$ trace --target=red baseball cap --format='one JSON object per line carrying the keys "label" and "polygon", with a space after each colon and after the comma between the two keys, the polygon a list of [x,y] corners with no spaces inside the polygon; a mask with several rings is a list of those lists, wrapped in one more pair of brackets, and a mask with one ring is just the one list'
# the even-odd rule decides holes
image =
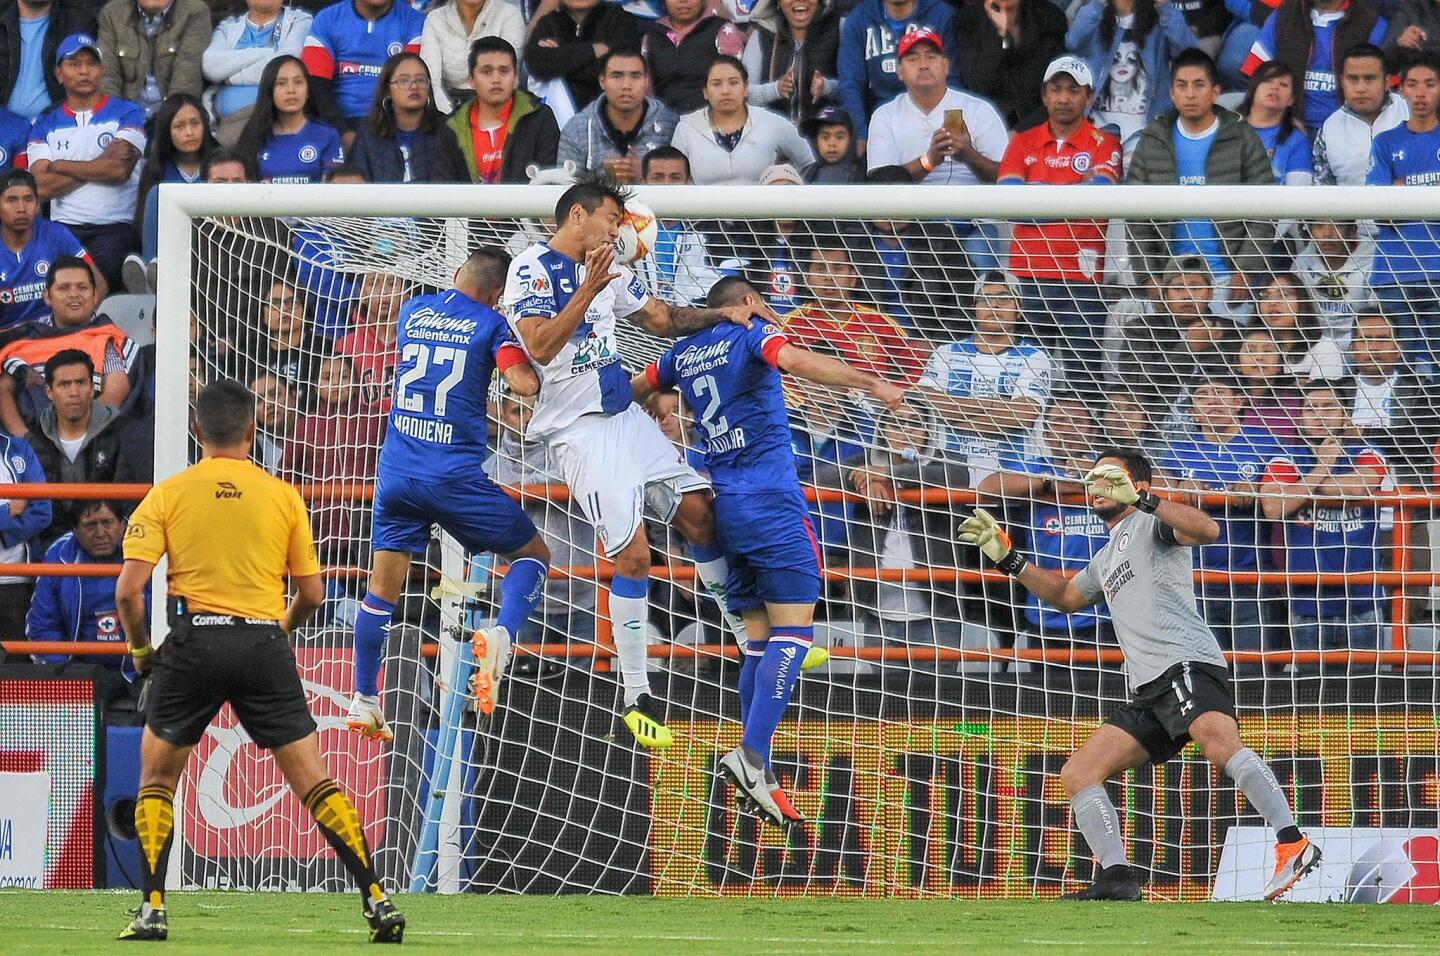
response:
{"label": "red baseball cap", "polygon": [[921,27],[904,34],[898,42],[898,57],[902,58],[917,45],[923,43],[930,43],[941,55],[945,52],[943,42],[938,34],[933,30],[927,27]]}

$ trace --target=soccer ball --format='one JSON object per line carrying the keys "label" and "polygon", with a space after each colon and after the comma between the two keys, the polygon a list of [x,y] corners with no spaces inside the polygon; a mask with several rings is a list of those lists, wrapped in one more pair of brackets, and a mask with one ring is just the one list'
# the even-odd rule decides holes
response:
{"label": "soccer ball", "polygon": [[646,205],[630,200],[625,206],[615,244],[616,258],[622,264],[628,264],[644,258],[650,254],[656,244],[658,235],[658,224],[655,214]]}

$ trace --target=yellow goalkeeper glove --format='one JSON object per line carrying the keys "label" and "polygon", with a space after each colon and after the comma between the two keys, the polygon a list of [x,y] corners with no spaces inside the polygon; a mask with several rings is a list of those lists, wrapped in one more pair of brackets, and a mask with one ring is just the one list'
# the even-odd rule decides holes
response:
{"label": "yellow goalkeeper glove", "polygon": [[1010,537],[988,512],[977,508],[971,517],[962,522],[958,538],[963,542],[975,545],[1003,572],[1017,576],[1026,566],[1024,558],[1014,550]]}
{"label": "yellow goalkeeper glove", "polygon": [[1135,486],[1130,476],[1120,466],[1113,464],[1105,464],[1094,467],[1083,479],[1092,495],[1102,497],[1126,506],[1133,505],[1140,510],[1153,514],[1160,500],[1157,496],[1148,491],[1140,492]]}

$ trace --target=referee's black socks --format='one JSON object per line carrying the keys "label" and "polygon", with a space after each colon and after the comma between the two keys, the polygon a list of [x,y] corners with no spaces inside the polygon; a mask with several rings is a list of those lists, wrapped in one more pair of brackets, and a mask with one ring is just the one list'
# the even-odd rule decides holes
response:
{"label": "referee's black socks", "polygon": [[173,790],[163,786],[154,785],[140,788],[135,801],[134,820],[141,853],[142,885],[143,902],[153,909],[164,908],[164,882],[172,842],[174,822]]}
{"label": "referee's black socks", "polygon": [[320,830],[355,880],[367,905],[387,898],[373,869],[369,848],[358,813],[350,799],[340,790],[333,780],[327,779],[316,785],[303,799],[304,805],[312,814]]}

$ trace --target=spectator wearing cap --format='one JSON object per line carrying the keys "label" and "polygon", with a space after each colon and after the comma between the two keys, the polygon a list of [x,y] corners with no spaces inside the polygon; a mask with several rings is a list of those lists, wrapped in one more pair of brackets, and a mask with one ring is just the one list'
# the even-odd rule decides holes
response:
{"label": "spectator wearing cap", "polygon": [[[1126,183],[1186,185],[1274,184],[1274,174],[1268,153],[1254,130],[1233,113],[1216,105],[1221,91],[1214,61],[1202,51],[1192,48],[1175,59],[1171,93],[1176,106],[1147,124],[1127,167]],[[1137,272],[1148,278],[1156,276],[1167,261],[1176,256],[1199,254],[1207,259],[1213,277],[1226,289],[1217,299],[1221,305],[1246,299],[1245,274],[1261,269],[1266,260],[1257,224],[1242,220],[1187,220],[1171,224],[1129,222]]]}
{"label": "spectator wearing cap", "polygon": [[146,145],[144,112],[134,103],[102,93],[100,87],[105,71],[99,47],[90,35],[72,34],[57,47],[55,73],[65,91],[64,102],[36,120],[27,147],[28,166],[37,179],[41,200],[50,202],[51,218],[67,226],[89,251],[110,288],[119,288],[122,260],[137,248],[133,219],[141,173],[139,162]]}
{"label": "spectator wearing cap", "polygon": [[[1101,371],[1098,338],[1107,311],[1099,285],[1103,277],[1107,222],[1064,220],[1015,224],[1009,258],[1011,272],[1021,280],[1025,312],[1039,340],[1053,345],[1060,354],[1067,378],[1075,388],[1087,389],[1098,382]],[[997,179],[1002,184],[1042,184],[1053,185],[1116,184],[1122,177],[1122,148],[1114,135],[1096,129],[1085,117],[1093,97],[1094,79],[1086,63],[1067,54],[1052,61],[1045,70],[1041,86],[1047,121],[1016,135],[1009,143]]]}
{"label": "spectator wearing cap", "polygon": [[1091,119],[1100,127],[1113,126],[1126,151],[1127,162],[1146,124],[1171,108],[1171,64],[1184,50],[1197,46],[1197,40],[1177,3],[1148,0],[1089,0],[1077,12],[1064,41],[1067,48],[1086,63],[1096,81]]}
{"label": "spectator wearing cap", "polygon": [[518,87],[519,75],[517,54],[507,41],[498,37],[482,37],[470,48],[471,84],[477,95],[449,117],[445,123],[450,135],[439,137],[432,163],[432,178],[437,182],[520,183],[529,181],[525,170],[532,164],[544,169],[555,165],[560,133],[553,111],[532,94]]}
{"label": "spectator wearing cap", "polygon": [[1356,314],[1367,308],[1374,298],[1370,283],[1376,250],[1374,238],[1367,229],[1363,235],[1356,220],[1321,220],[1308,223],[1309,240],[1296,258],[1294,269],[1313,301],[1325,336],[1332,338],[1343,348],[1348,345]]}
{"label": "spectator wearing cap", "polygon": [[[954,40],[954,8],[943,0],[861,0],[849,13],[842,23],[838,65],[840,103],[854,119],[859,152],[863,155],[868,148],[870,120],[878,108],[906,91],[899,74],[899,46],[903,38],[915,31],[926,30],[940,39],[937,45],[942,49]],[[950,63],[948,79],[958,82],[958,63]]]}
{"label": "spectator wearing cap", "polygon": [[1019,453],[1027,439],[1039,438],[1040,421],[1050,400],[1054,367],[1047,349],[1023,338],[1018,281],[1011,275],[990,270],[976,280],[973,302],[974,334],[936,348],[916,386],[937,411],[946,428],[946,450],[964,457],[973,484],[978,484],[998,469],[1001,455]]}
{"label": "spectator wearing cap", "polygon": [[[39,578],[25,623],[25,636],[29,641],[124,643],[126,639],[121,628],[115,602],[116,575],[47,575]],[[127,526],[120,505],[107,499],[78,502],[71,510],[70,528],[47,549],[43,564],[68,566],[122,564],[121,543]],[[79,655],[79,660],[118,672],[129,664],[128,655],[116,654]],[[56,664],[74,660],[73,654],[33,655],[36,662]],[[146,596],[148,609],[149,587],[147,583]]]}
{"label": "spectator wearing cap", "polygon": [[845,110],[837,106],[827,106],[802,122],[800,128],[803,135],[813,144],[818,160],[807,175],[807,183],[831,185],[866,181],[865,164],[856,154],[853,121]]}
{"label": "spectator wearing cap", "polygon": [[[48,498],[32,499],[0,499],[0,563],[28,563],[38,552],[42,532],[51,524],[52,504]],[[31,445],[25,439],[9,435],[0,429],[0,485],[44,483],[46,478],[43,468]],[[33,579],[25,576],[3,575],[0,579],[0,635],[10,639],[24,633],[25,616],[34,588]]]}
{"label": "spectator wearing cap", "polygon": [[0,106],[0,175],[14,169],[25,169],[27,162],[26,151],[31,125],[30,121]]}
{"label": "spectator wearing cap", "polygon": [[1315,183],[1322,185],[1365,185],[1373,140],[1379,134],[1397,126],[1409,119],[1409,107],[1402,95],[1388,88],[1385,52],[1371,44],[1361,44],[1343,53],[1339,63],[1340,107],[1320,126],[1313,144]]}
{"label": "spectator wearing cap", "polygon": [[643,176],[640,166],[648,152],[671,143],[679,117],[659,99],[647,95],[649,77],[647,63],[637,48],[610,48],[599,61],[599,96],[569,120],[562,129],[556,159],[557,164],[574,163],[576,168],[595,172],[605,167],[622,182],[635,182]]}
{"label": "spectator wearing cap", "polygon": [[63,88],[50,69],[60,44],[69,35],[81,33],[93,36],[96,31],[98,4],[91,0],[17,0],[0,4],[0,105],[31,122],[64,98]]}
{"label": "spectator wearing cap", "polygon": [[654,21],[641,41],[643,54],[647,60],[654,92],[669,108],[682,115],[703,108],[707,101],[705,94],[709,67],[717,55],[738,58],[744,49],[745,37],[743,30],[708,7],[705,0],[664,0],[665,15]]}
{"label": "spectator wearing cap", "polygon": [[815,160],[810,147],[793,124],[780,115],[749,105],[747,101],[748,71],[737,58],[717,55],[706,72],[704,94],[708,106],[682,116],[671,142],[689,158],[693,180],[702,185],[755,184],[767,167],[783,161],[807,171]]}
{"label": "spectator wearing cap", "polygon": [[1309,130],[1319,130],[1340,105],[1337,95],[1340,56],[1360,43],[1381,44],[1386,36],[1387,22],[1370,0],[1283,0],[1265,21],[1240,71],[1251,77],[1262,63],[1276,59],[1286,65],[1294,76],[1304,77],[1302,119]]}
{"label": "spectator wearing cap", "polygon": [[211,38],[211,11],[203,0],[110,0],[99,13],[97,38],[107,66],[101,84],[102,92],[138,103],[148,118],[154,116],[164,99],[174,93],[185,93],[198,98],[204,91],[202,59]]}
{"label": "spectator wearing cap", "polygon": [[838,91],[837,68],[841,23],[841,17],[829,0],[762,0],[751,12],[751,30],[742,58],[754,79],[749,92],[750,104],[779,112],[797,123],[833,99]]}
{"label": "spectator wearing cap", "polygon": [[45,280],[53,264],[63,257],[76,257],[91,261],[83,246],[66,227],[38,215],[38,188],[33,176],[22,168],[11,171],[0,180],[0,332],[23,323],[41,319],[48,310],[44,301]]}
{"label": "spectator wearing cap", "polygon": [[612,49],[638,48],[642,33],[639,21],[620,5],[599,0],[560,0],[559,7],[537,20],[524,47],[525,65],[531,77],[542,81],[562,83],[569,97],[572,111],[583,109],[596,99],[600,92],[598,79],[600,59]]}
{"label": "spectator wearing cap", "polygon": [[380,68],[391,55],[401,50],[419,53],[424,16],[404,0],[352,0],[331,4],[315,16],[301,56],[311,80],[320,118],[342,133],[344,145],[348,148],[358,127],[370,112]]}
{"label": "spectator wearing cap", "polygon": [[[661,220],[658,224],[656,243],[649,256],[637,261],[630,266],[653,293],[671,301],[683,304],[702,304],[711,286],[720,279],[720,273],[710,265],[710,254],[705,234],[688,222],[676,220]],[[689,162],[683,153],[671,146],[662,146],[648,152],[642,160],[642,181],[648,185],[686,185],[691,183]],[[761,178],[761,184],[767,184],[766,176],[776,169],[785,170],[798,181],[799,176],[791,166],[771,167]]]}
{"label": "spectator wearing cap", "polygon": [[1042,120],[1041,88],[1048,64],[1065,50],[1065,36],[1069,25],[1063,10],[1049,0],[985,0],[978,4],[962,6],[956,11],[954,25],[956,44],[952,54],[959,65],[959,84],[995,103],[1008,127],[1024,129]]}
{"label": "spectator wearing cap", "polygon": [[246,11],[222,20],[216,25],[201,60],[203,75],[214,91],[212,105],[217,118],[217,138],[231,146],[243,127],[258,96],[260,78],[269,60],[281,55],[300,57],[314,17],[309,11],[285,4],[283,0],[246,0]]}
{"label": "spectator wearing cap", "polygon": [[474,95],[468,84],[468,58],[472,43],[484,36],[497,36],[506,40],[516,50],[523,48],[526,40],[525,18],[519,5],[503,0],[445,0],[433,5],[425,17],[420,44],[420,54],[425,61],[434,83],[433,91],[437,107],[443,114],[449,114]]}

